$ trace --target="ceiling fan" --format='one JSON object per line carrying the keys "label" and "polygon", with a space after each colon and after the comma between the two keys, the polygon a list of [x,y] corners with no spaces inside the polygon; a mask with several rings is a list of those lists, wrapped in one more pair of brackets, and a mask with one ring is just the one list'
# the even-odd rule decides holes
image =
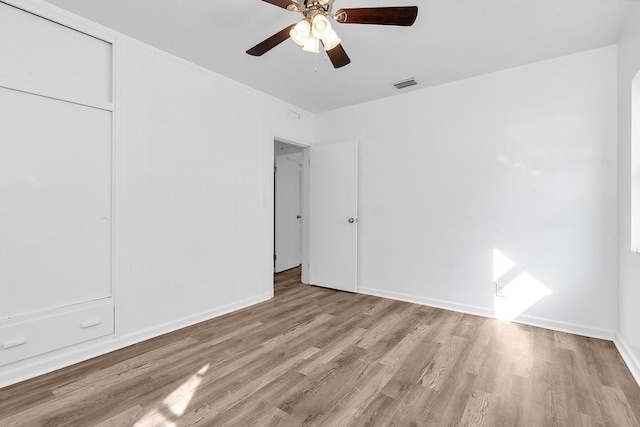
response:
{"label": "ceiling fan", "polygon": [[304,51],[318,53],[321,44],[335,68],[343,67],[351,62],[328,18],[332,19],[341,24],[366,24],[410,26],[414,23],[418,12],[418,6],[359,8],[350,8],[340,9],[332,13],[334,0],[300,0],[300,3],[290,0],[262,0],[292,12],[300,12],[304,17],[301,21],[287,27],[248,50],[247,54],[255,56],[261,56],[289,38],[302,47]]}

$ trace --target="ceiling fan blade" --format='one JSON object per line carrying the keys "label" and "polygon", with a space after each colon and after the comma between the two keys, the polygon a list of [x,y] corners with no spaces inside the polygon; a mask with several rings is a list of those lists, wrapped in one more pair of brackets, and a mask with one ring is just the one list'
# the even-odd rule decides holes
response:
{"label": "ceiling fan blade", "polygon": [[261,56],[289,38],[291,29],[296,25],[294,24],[289,26],[246,51],[247,54],[254,56]]}
{"label": "ceiling fan blade", "polygon": [[299,11],[301,6],[297,3],[293,1],[289,0],[263,0],[263,1],[290,11]]}
{"label": "ceiling fan blade", "polygon": [[331,50],[327,50],[326,52],[333,65],[335,69],[348,65],[351,61],[341,44],[339,44]]}
{"label": "ceiling fan blade", "polygon": [[335,14],[337,21],[341,23],[368,24],[387,25],[410,26],[415,22],[418,11],[418,6],[403,6],[401,7],[387,7],[365,8],[348,8],[338,10]]}

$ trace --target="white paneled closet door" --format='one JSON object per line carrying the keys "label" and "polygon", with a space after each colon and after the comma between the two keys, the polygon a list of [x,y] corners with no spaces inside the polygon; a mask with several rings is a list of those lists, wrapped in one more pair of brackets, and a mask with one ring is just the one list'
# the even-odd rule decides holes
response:
{"label": "white paneled closet door", "polygon": [[112,100],[112,45],[100,39],[4,3],[0,2],[0,85],[18,89],[28,92],[44,94],[51,97],[106,107]]}
{"label": "white paneled closet door", "polygon": [[111,296],[110,274],[111,160],[111,113],[45,97],[0,88],[0,213],[0,281],[2,288],[0,303],[0,318],[13,317],[58,307]]}
{"label": "white paneled closet door", "polygon": [[112,295],[111,283],[112,115],[112,45],[108,42],[0,2],[0,338],[5,339],[3,328],[13,326],[6,319],[30,319],[35,316],[55,314],[56,309],[108,298]]}

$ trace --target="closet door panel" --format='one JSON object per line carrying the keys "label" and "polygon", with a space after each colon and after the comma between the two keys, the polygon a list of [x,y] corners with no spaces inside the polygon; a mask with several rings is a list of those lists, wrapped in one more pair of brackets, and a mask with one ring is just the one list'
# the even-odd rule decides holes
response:
{"label": "closet door panel", "polygon": [[20,87],[30,91],[51,93],[58,97],[77,99],[84,102],[96,104],[112,101],[112,44],[0,2],[0,86]]}
{"label": "closet door panel", "polygon": [[111,112],[21,92],[0,88],[0,319],[4,319],[83,302],[109,297],[111,293]]}

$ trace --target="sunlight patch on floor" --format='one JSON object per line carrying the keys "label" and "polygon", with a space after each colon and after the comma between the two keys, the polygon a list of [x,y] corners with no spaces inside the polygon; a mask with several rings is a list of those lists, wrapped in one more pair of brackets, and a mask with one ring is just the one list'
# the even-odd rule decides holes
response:
{"label": "sunlight patch on floor", "polygon": [[164,415],[161,414],[159,410],[155,409],[145,415],[142,419],[135,423],[134,427],[161,427],[176,427],[176,424],[167,419]]}
{"label": "sunlight patch on floor", "polygon": [[185,412],[191,400],[202,380],[202,376],[206,373],[210,365],[208,364],[199,369],[197,373],[192,376],[184,383],[169,395],[167,397],[163,402],[175,416],[182,416]]}
{"label": "sunlight patch on floor", "polygon": [[[137,427],[146,427],[153,426],[176,427],[171,418],[176,419],[184,415],[203,378],[211,364],[205,364],[198,371],[171,393],[163,400],[164,408],[160,408],[154,409],[148,413],[134,425]],[[163,414],[163,409],[170,411]]]}

